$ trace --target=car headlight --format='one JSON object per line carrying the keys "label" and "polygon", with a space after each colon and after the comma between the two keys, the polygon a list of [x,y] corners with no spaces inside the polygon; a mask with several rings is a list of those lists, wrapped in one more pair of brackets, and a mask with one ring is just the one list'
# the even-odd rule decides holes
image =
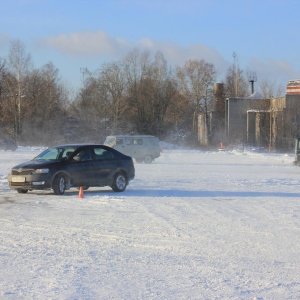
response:
{"label": "car headlight", "polygon": [[50,172],[49,171],[49,169],[47,168],[43,168],[41,169],[37,169],[33,170],[32,174],[42,174]]}

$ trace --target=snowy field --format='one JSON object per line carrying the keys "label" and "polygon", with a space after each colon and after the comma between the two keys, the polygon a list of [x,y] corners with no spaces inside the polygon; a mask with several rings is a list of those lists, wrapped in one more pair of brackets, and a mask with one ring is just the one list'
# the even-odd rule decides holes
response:
{"label": "snowy field", "polygon": [[109,188],[93,189],[85,191],[83,199],[78,198],[78,191],[72,190],[61,196],[56,196],[50,191],[37,191],[22,195],[8,188],[7,177],[10,168],[37,155],[42,149],[20,148],[14,152],[0,152],[0,299],[191,299],[300,299],[300,167],[293,166],[293,154],[268,154],[245,152],[208,152],[181,150],[166,150],[152,165],[136,164],[136,176],[124,193],[115,193]]}

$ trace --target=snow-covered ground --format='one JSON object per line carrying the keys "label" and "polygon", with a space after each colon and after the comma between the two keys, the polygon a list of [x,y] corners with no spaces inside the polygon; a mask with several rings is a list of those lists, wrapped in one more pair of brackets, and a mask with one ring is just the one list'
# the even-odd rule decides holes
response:
{"label": "snow-covered ground", "polygon": [[69,191],[63,196],[56,196],[50,191],[36,191],[23,195],[8,189],[7,174],[12,166],[36,156],[42,149],[20,148],[14,152],[0,152],[0,299],[216,299],[300,299],[300,168],[293,165],[293,154],[269,154],[245,152],[207,152],[183,150],[166,150],[152,165],[136,164],[136,176],[124,193],[114,193],[110,188],[92,189],[84,193],[84,198],[80,199],[76,190]]}

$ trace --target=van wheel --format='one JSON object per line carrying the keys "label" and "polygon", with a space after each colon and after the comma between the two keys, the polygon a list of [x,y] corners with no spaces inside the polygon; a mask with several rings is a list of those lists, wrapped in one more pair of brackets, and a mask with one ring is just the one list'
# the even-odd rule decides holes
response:
{"label": "van wheel", "polygon": [[152,156],[149,155],[145,156],[144,161],[144,162],[148,164],[152,163],[153,159],[152,160]]}

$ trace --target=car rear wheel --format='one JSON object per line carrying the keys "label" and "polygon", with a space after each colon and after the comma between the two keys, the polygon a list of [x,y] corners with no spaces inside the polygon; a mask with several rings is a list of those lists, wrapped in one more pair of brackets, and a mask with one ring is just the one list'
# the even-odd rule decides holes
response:
{"label": "car rear wheel", "polygon": [[66,179],[64,175],[63,174],[59,174],[54,178],[52,186],[55,195],[63,195],[65,191],[66,187]]}
{"label": "car rear wheel", "polygon": [[116,192],[121,192],[125,190],[127,185],[127,179],[125,174],[123,173],[117,173],[114,178],[113,184],[112,184],[111,188]]}
{"label": "car rear wheel", "polygon": [[17,192],[23,194],[25,194],[29,191],[26,189],[17,189]]}

